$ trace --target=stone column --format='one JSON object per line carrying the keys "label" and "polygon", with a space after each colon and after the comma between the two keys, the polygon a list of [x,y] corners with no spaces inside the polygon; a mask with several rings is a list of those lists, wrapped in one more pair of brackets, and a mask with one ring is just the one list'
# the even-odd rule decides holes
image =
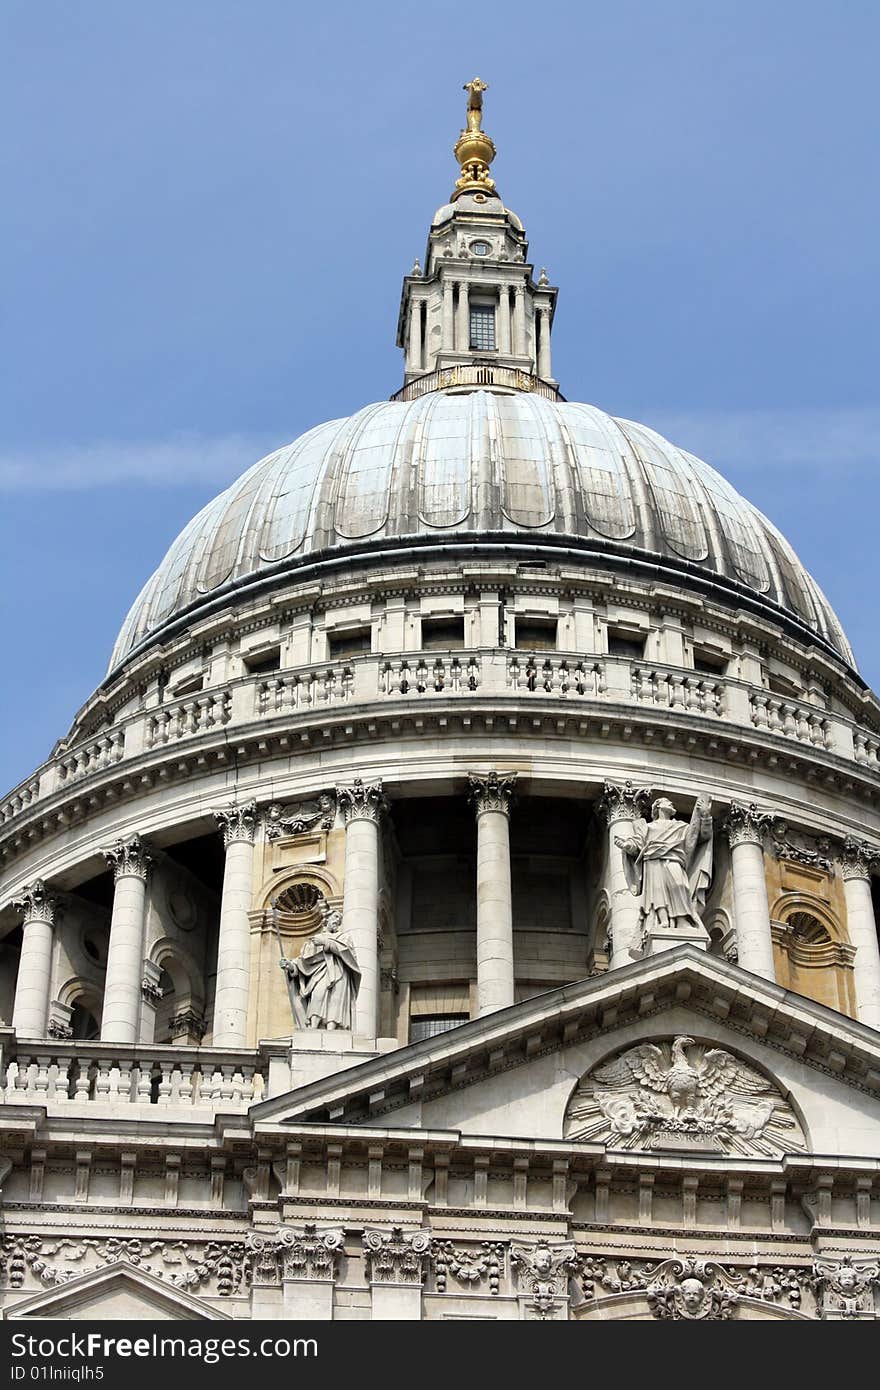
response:
{"label": "stone column", "polygon": [[257,824],[257,805],[253,800],[243,805],[217,810],[214,814],[222,831],[226,850],[220,914],[213,1035],[213,1046],[220,1048],[246,1047],[250,967],[250,912],[252,901],[254,841]]}
{"label": "stone column", "polygon": [[432,1242],[428,1233],[420,1230],[406,1232],[400,1227],[392,1227],[390,1231],[366,1229],[363,1236],[367,1273],[371,1291],[372,1320],[421,1320],[422,1289],[426,1264],[432,1257]]}
{"label": "stone column", "polygon": [[498,319],[498,340],[500,353],[508,356],[511,352],[511,327],[510,296],[509,287],[505,285],[499,288]]}
{"label": "stone column", "polygon": [[283,1312],[284,1320],[332,1320],[335,1282],[338,1270],[339,1257],[344,1247],[344,1231],[339,1228],[319,1230],[315,1224],[308,1224],[300,1231],[282,1227],[278,1237],[278,1251],[282,1264]]}
{"label": "stone column", "polygon": [[353,1032],[359,1037],[376,1038],[378,1025],[379,975],[378,953],[379,905],[380,824],[386,805],[381,782],[366,785],[357,777],[350,786],[337,788],[336,794],[346,827],[345,872],[342,929],[352,943],[361,973],[360,984],[354,1010]]}
{"label": "stone column", "polygon": [[516,355],[525,357],[529,355],[526,337],[525,304],[524,296],[525,291],[523,286],[517,284],[514,288],[513,339],[513,350]]}
{"label": "stone column", "polygon": [[445,352],[454,348],[453,299],[453,282],[446,277],[442,284],[441,319],[441,347]]}
{"label": "stone column", "polygon": [[509,818],[516,774],[499,775],[494,770],[485,775],[469,774],[470,796],[477,817],[477,988],[478,1012],[480,1016],[514,1004],[514,960]]}
{"label": "stone column", "polygon": [[409,325],[407,341],[407,348],[406,371],[416,374],[422,371],[422,305],[420,299],[411,298],[409,308]]}
{"label": "stone column", "polygon": [[136,834],[126,841],[120,840],[103,852],[113,870],[115,886],[111,919],[101,1029],[101,1041],[120,1043],[138,1042],[142,996],[141,987],[143,969],[147,882],[152,859],[140,837]]}
{"label": "stone column", "polygon": [[856,950],[854,965],[854,981],[858,1019],[867,1026],[880,1030],[880,948],[873,906],[870,877],[872,868],[877,866],[880,855],[876,849],[848,836],[844,843],[841,864],[847,913],[847,927],[850,943]]}
{"label": "stone column", "polygon": [[537,375],[544,380],[549,380],[552,374],[551,363],[550,328],[550,314],[548,306],[540,305],[536,312],[536,324],[538,343]]}
{"label": "stone column", "polygon": [[764,863],[763,837],[771,822],[771,816],[759,813],[754,804],[747,806],[732,802],[725,822],[731,853],[734,918],[736,931],[738,964],[745,970],[771,981],[775,980],[775,971]]}
{"label": "stone column", "polygon": [[615,843],[615,837],[631,839],[632,822],[643,817],[652,793],[651,788],[639,788],[628,778],[622,785],[605,782],[602,796],[597,805],[597,813],[607,826],[606,860],[607,866],[606,878],[610,909],[611,956],[609,969],[613,969],[631,964],[634,958],[632,953],[639,951],[641,935],[639,898],[630,891],[624,871],[623,852]]}
{"label": "stone column", "polygon": [[54,924],[59,911],[57,901],[49,892],[43,880],[38,879],[23,889],[14,906],[24,911],[23,938],[13,1006],[12,1025],[19,1038],[44,1039],[46,1035],[49,1005]]}
{"label": "stone column", "polygon": [[458,352],[468,352],[470,347],[469,292],[467,283],[463,281],[458,281],[458,295],[455,334],[455,347]]}

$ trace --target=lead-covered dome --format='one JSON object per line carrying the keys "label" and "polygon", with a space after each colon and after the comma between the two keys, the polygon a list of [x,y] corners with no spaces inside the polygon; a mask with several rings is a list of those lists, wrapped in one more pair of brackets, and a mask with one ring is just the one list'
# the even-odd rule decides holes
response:
{"label": "lead-covered dome", "polygon": [[231,598],[239,590],[276,583],[293,572],[354,557],[445,547],[451,556],[465,548],[500,546],[550,559],[556,554],[590,565],[634,566],[687,588],[710,589],[721,602],[759,607],[855,664],[846,637],[827,599],[775,527],[709,466],[645,426],[609,416],[596,407],[546,398],[536,393],[475,390],[467,393],[436,391],[413,400],[371,404],[350,417],[320,425],[255,464],[193,519],[174,543],[132,607],[113,651],[111,670],[132,652]]}

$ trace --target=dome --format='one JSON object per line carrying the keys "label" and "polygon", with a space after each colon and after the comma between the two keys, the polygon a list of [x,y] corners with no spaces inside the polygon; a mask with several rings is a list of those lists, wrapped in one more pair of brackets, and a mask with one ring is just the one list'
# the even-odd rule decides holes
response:
{"label": "dome", "polygon": [[725,604],[760,610],[804,640],[830,649],[852,666],[853,656],[841,626],[823,593],[775,527],[708,465],[643,425],[611,417],[593,406],[546,398],[536,393],[435,391],[412,400],[370,404],[351,416],[319,425],[260,461],[205,507],[180,534],[130,610],[113,652],[111,671],[136,650],[228,602],[234,593],[271,583],[307,568],[383,552],[455,553],[502,545],[512,554],[608,567],[634,567],[683,588],[709,593]]}

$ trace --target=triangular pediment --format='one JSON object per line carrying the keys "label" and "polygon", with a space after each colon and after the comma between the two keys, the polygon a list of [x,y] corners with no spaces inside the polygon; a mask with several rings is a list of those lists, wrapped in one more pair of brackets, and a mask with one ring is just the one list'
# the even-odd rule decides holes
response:
{"label": "triangular pediment", "polygon": [[94,1270],[17,1302],[5,1311],[6,1320],[42,1319],[73,1320],[226,1320],[227,1315],[218,1311],[202,1300],[170,1286],[155,1276],[126,1261],[121,1261],[112,1265]]}
{"label": "triangular pediment", "polygon": [[[683,946],[607,974],[556,989],[424,1041],[406,1046],[254,1106],[249,1115],[257,1128],[308,1124],[453,1130],[607,1144],[610,1135],[588,1115],[578,1128],[569,1118],[572,1099],[597,1067],[601,1077],[620,1078],[608,1059],[628,1055],[627,1049],[653,1047],[662,1069],[672,1067],[675,1037],[688,1037],[687,1066],[718,1068],[722,1050],[740,1063],[741,1113],[753,1114],[778,1091],[776,1148],[832,1152],[821,1140],[822,1127],[799,1118],[801,1106],[812,1096],[821,1122],[821,1107],[880,1114],[880,1033],[692,947]],[[716,1091],[724,1090],[719,1072],[713,1083]]]}

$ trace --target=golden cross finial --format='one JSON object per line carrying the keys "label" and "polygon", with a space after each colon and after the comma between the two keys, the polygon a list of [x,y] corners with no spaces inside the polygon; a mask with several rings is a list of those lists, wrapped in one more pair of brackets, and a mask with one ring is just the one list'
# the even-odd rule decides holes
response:
{"label": "golden cross finial", "polygon": [[453,201],[464,193],[481,194],[485,196],[495,195],[495,185],[489,174],[489,166],[496,153],[493,141],[482,129],[482,98],[489,85],[476,76],[462,88],[469,94],[466,117],[467,124],[454,148],[454,153],[461,166],[461,173],[452,194]]}

